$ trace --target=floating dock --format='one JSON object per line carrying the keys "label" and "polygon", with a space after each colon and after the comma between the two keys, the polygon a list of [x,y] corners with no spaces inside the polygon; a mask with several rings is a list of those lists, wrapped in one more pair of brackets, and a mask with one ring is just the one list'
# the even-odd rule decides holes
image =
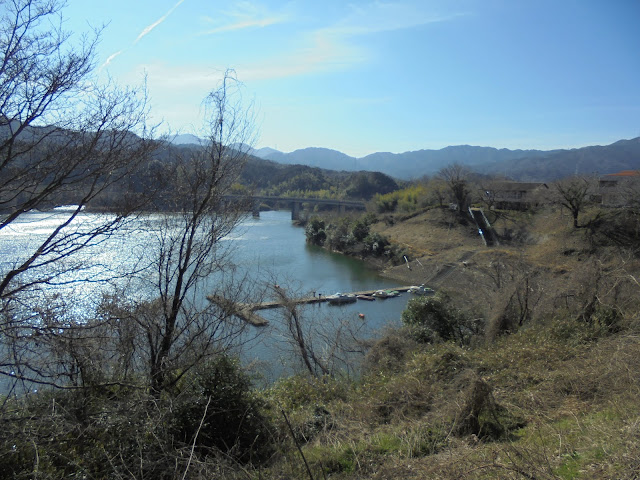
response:
{"label": "floating dock", "polygon": [[[260,310],[284,307],[288,303],[293,303],[297,305],[311,304],[324,302],[329,300],[326,295],[319,294],[311,297],[295,298],[253,303],[247,303],[235,302],[216,295],[208,295],[207,299],[221,308],[227,313],[238,317],[254,326],[264,326],[268,325],[268,321],[264,318],[255,312]],[[368,290],[347,293],[350,295],[364,295],[371,296],[380,289]],[[382,290],[405,292],[409,290],[412,286],[400,286],[402,287],[384,288]],[[281,290],[280,287],[276,287],[276,291]]]}
{"label": "floating dock", "polygon": [[217,305],[224,310],[227,314],[236,316],[241,319],[254,326],[260,327],[268,325],[268,321],[254,312],[254,309],[251,304],[240,303],[229,300],[217,295],[210,295],[206,298],[211,302]]}

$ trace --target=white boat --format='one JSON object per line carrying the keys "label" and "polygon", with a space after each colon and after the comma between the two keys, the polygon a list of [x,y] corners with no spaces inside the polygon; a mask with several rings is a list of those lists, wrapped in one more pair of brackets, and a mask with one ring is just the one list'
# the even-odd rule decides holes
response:
{"label": "white boat", "polygon": [[357,300],[356,296],[352,294],[344,294],[338,292],[338,293],[326,297],[329,304],[336,305],[356,302]]}
{"label": "white boat", "polygon": [[436,292],[432,289],[423,284],[419,286],[413,286],[408,289],[408,292],[417,295],[431,295],[435,293]]}
{"label": "white boat", "polygon": [[374,301],[375,299],[372,295],[368,295],[362,294],[361,295],[357,295],[357,299],[362,300],[370,301]]}
{"label": "white boat", "polygon": [[394,290],[379,290],[374,293],[373,294],[374,297],[383,299],[384,298],[389,298],[399,296],[400,294],[398,291]]}

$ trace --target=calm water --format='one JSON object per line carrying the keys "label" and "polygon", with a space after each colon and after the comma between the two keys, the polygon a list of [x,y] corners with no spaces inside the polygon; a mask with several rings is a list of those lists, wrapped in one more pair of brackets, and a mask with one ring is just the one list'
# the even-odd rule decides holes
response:
{"label": "calm water", "polygon": [[[289,211],[262,212],[260,218],[248,220],[243,224],[237,254],[242,266],[252,272],[255,278],[264,278],[292,291],[303,293],[315,292],[325,295],[341,292],[349,292],[387,288],[398,286],[397,282],[382,277],[374,270],[361,261],[306,244],[303,228],[292,225]],[[398,325],[401,313],[410,297],[408,293],[398,297],[370,302],[359,300],[355,303],[338,306],[330,305],[326,303],[309,305],[300,309],[307,328],[313,332],[312,337],[331,335],[340,327],[344,340],[353,333],[362,338],[370,337],[387,326]],[[256,340],[251,341],[243,353],[247,360],[259,363],[261,372],[269,378],[274,378],[285,372],[295,371],[297,364],[282,323],[282,312],[276,309],[259,312],[271,322]],[[316,341],[313,347],[321,351],[324,346]]]}
{"label": "calm water", "polygon": [[[238,266],[237,275],[246,274],[255,285],[277,284],[294,294],[304,295],[315,292],[325,295],[398,286],[396,282],[383,278],[363,262],[305,244],[304,229],[293,225],[288,211],[262,212],[259,219],[248,218],[224,241],[233,244],[233,262]],[[324,327],[329,330],[339,328],[358,331],[358,335],[370,336],[380,329],[398,322],[401,312],[405,308],[409,295],[404,293],[400,297],[372,302],[362,301],[342,306],[324,304],[306,306],[300,313],[309,329]],[[294,361],[281,326],[281,313],[276,310],[260,312],[271,322],[269,327],[251,330],[260,330],[258,338],[252,338],[242,352],[247,361],[256,362],[269,370],[268,376],[276,376],[289,367],[294,368]],[[141,256],[149,240],[141,233],[117,236],[85,253],[85,257],[97,265],[87,272],[96,279],[105,274],[110,275],[135,263]],[[4,269],[17,257],[25,255],[36,242],[47,234],[58,219],[55,213],[32,213],[24,216],[18,224],[0,231],[0,267]],[[74,305],[78,312],[89,310],[99,296],[99,286],[79,283],[60,287],[74,297]],[[80,218],[80,222],[95,221],[97,217],[87,214]],[[79,277],[88,275],[86,271],[76,273]]]}

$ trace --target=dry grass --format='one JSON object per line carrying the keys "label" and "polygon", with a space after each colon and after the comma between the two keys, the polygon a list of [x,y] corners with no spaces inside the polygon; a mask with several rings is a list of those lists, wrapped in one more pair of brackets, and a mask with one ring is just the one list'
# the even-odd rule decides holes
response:
{"label": "dry grass", "polygon": [[[577,324],[560,332],[552,326],[528,329],[489,346],[470,350],[444,344],[424,350],[411,358],[402,373],[391,375],[381,372],[352,387],[347,398],[328,400],[324,406],[331,415],[331,426],[323,429],[302,448],[316,478],[437,478],[450,479],[525,478],[548,479],[636,478],[639,474],[640,406],[637,401],[640,390],[640,335],[622,334],[592,340]],[[470,379],[478,375],[490,386],[496,403],[520,422],[509,436],[500,441],[483,440],[474,435],[455,436],[456,419],[464,404]],[[287,471],[295,478],[307,478],[297,459],[289,457],[287,462],[276,465],[268,473],[275,478],[286,478]]]}
{"label": "dry grass", "polygon": [[[481,244],[481,240],[474,233],[475,227],[461,225],[457,222],[454,212],[441,209],[430,209],[425,212],[402,221],[395,219],[392,225],[382,222],[374,225],[373,229],[389,238],[395,243],[405,246],[417,256],[444,255],[443,261],[447,260],[447,252],[454,250],[473,248]],[[456,259],[455,255],[450,259]]]}
{"label": "dry grass", "polygon": [[[296,392],[279,391],[295,412],[298,429],[309,423],[316,405],[324,407],[332,419],[302,446],[315,478],[374,479],[496,479],[640,479],[640,316],[640,287],[632,278],[639,279],[640,263],[625,252],[612,250],[590,251],[583,230],[571,228],[570,220],[551,210],[526,218],[525,241],[490,249],[478,248],[478,238],[464,226],[443,226],[443,211],[429,211],[381,231],[396,241],[413,245],[424,268],[409,270],[403,265],[386,272],[405,282],[418,283],[448,263],[457,267],[442,283],[461,297],[469,310],[483,316],[515,291],[514,279],[536,277],[540,291],[530,319],[516,333],[465,348],[449,344],[422,347],[402,357],[402,364],[380,361],[359,383],[350,385],[337,397],[326,386],[319,388],[312,405],[295,406]],[[497,439],[460,433],[458,426],[478,382],[488,387],[490,398],[478,418],[504,426],[504,433]],[[289,452],[284,460],[268,469],[268,478],[309,478],[300,467],[300,458]],[[513,277],[498,288],[488,267],[498,258],[512,269]],[[468,260],[464,266],[458,261],[464,254]]]}

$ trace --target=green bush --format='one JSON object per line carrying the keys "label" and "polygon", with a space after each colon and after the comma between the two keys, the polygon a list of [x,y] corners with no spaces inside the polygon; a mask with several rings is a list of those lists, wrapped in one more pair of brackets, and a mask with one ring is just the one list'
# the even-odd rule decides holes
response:
{"label": "green bush", "polygon": [[306,241],[311,244],[320,246],[324,245],[326,238],[327,238],[325,222],[321,219],[317,217],[313,217],[307,224],[305,228]]}
{"label": "green bush", "polygon": [[330,224],[327,228],[327,240],[328,245],[332,250],[343,251],[348,247],[356,243],[356,240],[351,230],[350,219],[347,217],[343,217],[338,219],[336,223]]}
{"label": "green bush", "polygon": [[237,360],[222,355],[199,367],[191,373],[185,381],[175,402],[172,430],[177,441],[187,444],[195,443],[197,452],[204,455],[210,452],[221,451],[243,463],[264,461],[272,452],[270,436],[271,426],[263,412],[265,405],[253,394],[250,379],[241,369]]}
{"label": "green bush", "polygon": [[387,238],[377,233],[371,233],[364,238],[364,251],[368,254],[379,256],[385,254],[385,248],[391,245]]}
{"label": "green bush", "polygon": [[398,211],[409,213],[414,212],[423,207],[429,204],[429,198],[430,193],[428,188],[424,185],[420,184],[416,184],[405,188],[388,193],[375,195],[374,200],[378,213],[384,213]]}
{"label": "green bush", "polygon": [[454,341],[460,345],[468,344],[472,336],[480,333],[477,324],[453,306],[452,299],[445,292],[439,292],[433,296],[414,298],[409,301],[407,307],[402,314],[402,321],[410,330],[413,336],[419,341],[425,343],[433,343],[437,341]]}
{"label": "green bush", "polygon": [[364,240],[369,234],[369,225],[364,218],[356,221],[352,228],[352,233],[356,241],[360,242]]}

